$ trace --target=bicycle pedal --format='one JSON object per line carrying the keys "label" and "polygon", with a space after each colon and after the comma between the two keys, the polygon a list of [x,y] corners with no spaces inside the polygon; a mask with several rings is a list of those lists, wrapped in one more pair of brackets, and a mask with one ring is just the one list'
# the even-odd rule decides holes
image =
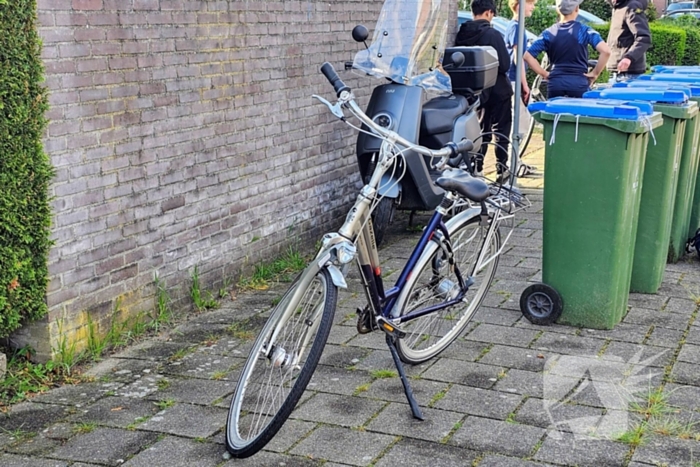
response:
{"label": "bicycle pedal", "polygon": [[387,334],[395,338],[400,339],[404,338],[406,335],[406,333],[387,321],[385,318],[381,316],[377,318],[377,323],[380,329],[381,329]]}
{"label": "bicycle pedal", "polygon": [[370,310],[368,306],[363,309],[358,308],[356,312],[357,314],[357,330],[359,334],[367,334],[379,328],[373,318],[373,314]]}

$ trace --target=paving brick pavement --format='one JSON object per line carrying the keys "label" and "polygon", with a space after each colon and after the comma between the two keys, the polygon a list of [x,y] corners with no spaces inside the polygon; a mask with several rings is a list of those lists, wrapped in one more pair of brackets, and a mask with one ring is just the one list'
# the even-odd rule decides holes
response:
{"label": "paving brick pavement", "polygon": [[[167,334],[142,342],[100,362],[87,371],[94,381],[56,389],[15,406],[0,418],[0,465],[4,467],[173,466],[427,466],[529,467],[540,466],[697,466],[700,458],[700,429],[694,425],[700,418],[700,324],[693,295],[700,295],[700,263],[694,258],[669,266],[659,295],[631,294],[629,312],[622,323],[610,331],[580,329],[558,325],[539,327],[528,323],[518,311],[519,292],[540,276],[542,193],[532,192],[533,207],[521,217],[527,221],[518,227],[501,259],[499,270],[486,302],[465,333],[442,356],[407,370],[427,420],[412,420],[398,378],[376,378],[371,370],[393,367],[381,334],[356,335],[354,313],[363,298],[356,280],[340,295],[335,324],[318,368],[297,410],[265,450],[246,460],[224,459],[224,430],[230,396],[250,343],[247,331],[257,329],[263,321],[257,317],[284,289],[284,283],[258,293],[242,293],[215,311],[194,316]],[[399,214],[380,256],[390,264],[400,265],[419,234],[406,228],[407,217]],[[641,425],[648,435],[640,446],[619,441],[621,435],[630,436]],[[640,409],[656,390],[664,395],[649,418]],[[398,274],[398,268],[387,268],[389,280]],[[233,334],[227,327],[241,321]]]}

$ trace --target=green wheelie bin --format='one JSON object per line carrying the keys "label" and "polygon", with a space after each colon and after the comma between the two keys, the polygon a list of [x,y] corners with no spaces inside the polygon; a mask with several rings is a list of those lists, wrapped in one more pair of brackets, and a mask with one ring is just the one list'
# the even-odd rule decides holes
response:
{"label": "green wheelie bin", "polygon": [[[684,253],[688,237],[692,205],[698,171],[698,165],[700,161],[700,154],[698,150],[698,146],[700,135],[700,116],[696,116],[687,123],[681,158],[679,166],[678,183],[672,223],[668,257],[669,262],[676,263]],[[694,101],[700,103],[700,99],[693,98]]]}
{"label": "green wheelie bin", "polygon": [[531,105],[529,109],[536,119],[544,125],[545,168],[542,276],[543,283],[528,287],[520,297],[521,312],[531,321],[544,324],[551,321],[559,306],[563,309],[558,321],[565,324],[600,329],[612,329],[626,314],[646,151],[650,131],[663,124],[661,113],[654,112],[651,104],[641,102],[626,106],[618,101],[586,99],[556,99]]}
{"label": "green wheelie bin", "polygon": [[696,181],[693,199],[691,206],[692,206],[690,219],[689,224],[688,238],[693,238],[700,227],[700,167],[699,165]]}
{"label": "green wheelie bin", "polygon": [[647,88],[635,87],[616,87],[608,89],[586,93],[583,98],[601,98],[646,101],[654,103],[654,110],[662,114],[664,124],[654,131],[652,140],[647,147],[632,271],[630,291],[652,294],[657,292],[663,280],[670,240],[674,206],[678,182],[678,173],[687,121],[694,125],[698,109],[697,103],[687,101],[691,93],[686,90],[677,90],[654,87]]}
{"label": "green wheelie bin", "polygon": [[[700,163],[700,153],[698,149],[700,136],[700,116],[694,118],[695,126],[690,121],[686,126],[686,130],[679,167],[677,187],[668,253],[668,262],[676,263],[684,253],[685,247],[691,228],[691,212],[693,208],[693,200],[698,174],[698,167]],[[657,73],[650,75],[643,75],[635,81],[645,81],[700,85],[700,75],[667,73]],[[694,94],[690,99],[700,104],[700,96]]]}

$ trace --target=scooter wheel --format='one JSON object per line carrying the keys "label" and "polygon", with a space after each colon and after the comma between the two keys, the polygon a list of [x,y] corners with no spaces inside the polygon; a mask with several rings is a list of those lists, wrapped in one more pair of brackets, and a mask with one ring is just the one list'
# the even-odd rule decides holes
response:
{"label": "scooter wheel", "polygon": [[538,325],[549,325],[556,321],[561,315],[563,308],[563,301],[561,295],[552,287],[543,283],[537,283],[526,288],[521,295],[520,300],[520,309],[524,316],[532,323]]}
{"label": "scooter wheel", "polygon": [[372,221],[377,247],[382,244],[390,223],[394,208],[394,199],[385,197],[381,199],[372,214]]}

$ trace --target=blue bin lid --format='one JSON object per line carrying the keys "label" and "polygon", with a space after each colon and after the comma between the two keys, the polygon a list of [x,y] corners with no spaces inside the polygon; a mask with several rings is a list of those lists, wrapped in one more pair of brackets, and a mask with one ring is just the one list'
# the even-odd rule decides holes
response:
{"label": "blue bin lid", "polygon": [[653,73],[700,73],[700,66],[673,66],[661,65],[657,65],[650,68]]}
{"label": "blue bin lid", "polygon": [[688,96],[682,91],[664,89],[642,88],[612,88],[585,92],[583,98],[604,99],[639,100],[639,101],[660,103],[681,104],[687,102]]}
{"label": "blue bin lid", "polygon": [[642,81],[646,80],[659,81],[682,82],[686,82],[691,83],[700,84],[700,73],[694,74],[687,74],[665,73],[657,73],[649,75],[642,75],[636,79]]}
{"label": "blue bin lid", "polygon": [[653,111],[653,105],[647,102],[627,102],[619,100],[607,99],[587,99],[565,98],[556,98],[551,100],[542,102],[536,102],[529,105],[528,109],[531,113],[541,111],[554,114],[568,114],[579,116],[631,120],[639,120],[642,116],[652,115]]}
{"label": "blue bin lid", "polygon": [[632,81],[626,81],[613,84],[612,88],[651,88],[675,90],[684,92],[689,97],[693,97],[700,96],[700,84],[676,82],[655,81],[647,80],[634,80]]}

